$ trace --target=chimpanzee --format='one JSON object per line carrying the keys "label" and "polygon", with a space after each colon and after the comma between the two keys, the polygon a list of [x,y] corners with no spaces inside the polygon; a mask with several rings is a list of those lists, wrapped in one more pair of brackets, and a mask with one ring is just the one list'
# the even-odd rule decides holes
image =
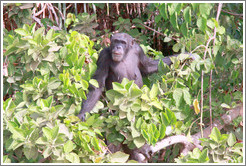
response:
{"label": "chimpanzee", "polygon": [[[78,116],[84,122],[84,114],[92,110],[96,103],[99,99],[105,85],[107,90],[112,89],[112,82],[121,82],[124,77],[130,80],[134,80],[134,81],[139,87],[143,86],[142,76],[146,76],[147,75],[158,71],[158,66],[159,60],[154,60],[150,58],[145,55],[142,49],[134,40],[131,36],[125,33],[116,33],[111,38],[111,45],[100,52],[99,58],[97,62],[97,69],[93,77],[93,78],[97,80],[100,88],[93,87],[95,86],[90,85],[89,92],[87,96],[87,100],[82,103],[81,111]],[[171,61],[168,57],[163,58],[163,62],[167,64],[167,65],[171,65]]]}

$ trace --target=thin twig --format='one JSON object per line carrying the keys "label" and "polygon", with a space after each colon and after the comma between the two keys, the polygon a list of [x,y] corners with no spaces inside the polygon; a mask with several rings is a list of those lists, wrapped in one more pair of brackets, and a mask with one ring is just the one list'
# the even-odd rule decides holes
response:
{"label": "thin twig", "polygon": [[128,3],[126,3],[126,6],[127,14],[129,17],[129,10]]}
{"label": "thin twig", "polygon": [[[211,126],[210,130],[212,131],[212,106],[211,102],[212,104],[212,99],[211,95],[212,91],[211,90],[212,86],[211,88],[212,78],[212,74],[213,70],[211,69],[210,73],[209,88],[209,103],[210,119],[210,126]],[[217,12],[216,21],[218,22],[220,14],[222,7],[222,3],[219,3]],[[216,26],[214,29],[214,36],[213,47],[215,46],[216,32]],[[214,53],[214,48],[213,50],[213,55]]]}
{"label": "thin twig", "polygon": [[116,9],[118,16],[120,14],[119,9],[119,3],[114,4],[116,5]]}
{"label": "thin twig", "polygon": [[[45,10],[47,6],[46,3],[43,8],[41,8],[43,9],[33,15],[37,16],[36,17],[43,13]],[[36,11],[36,10],[37,9],[33,10]]]}
{"label": "thin twig", "polygon": [[226,11],[222,9],[221,10],[222,12],[227,13],[234,16],[239,16],[241,18],[242,17],[243,19],[243,14],[239,14]]}
{"label": "thin twig", "polygon": [[[201,117],[200,122],[201,134],[203,138],[203,127],[202,129],[203,123],[203,84],[204,72],[202,69],[201,76]],[[210,43],[214,38],[214,36],[212,37],[210,37],[206,45],[205,51],[204,53],[203,60],[205,60],[207,51],[208,51],[208,47]]]}
{"label": "thin twig", "polygon": [[53,6],[59,13],[63,20],[65,19],[64,16],[61,11],[62,10],[61,5],[61,3],[59,3],[60,7],[59,8],[61,9],[59,9],[55,6]]}
{"label": "thin twig", "polygon": [[54,15],[55,19],[57,23],[58,26],[59,24],[59,20],[57,15],[54,9],[52,4],[50,3],[48,3],[48,8],[50,8]]}
{"label": "thin twig", "polygon": [[[203,138],[203,128],[202,130],[203,120],[202,122],[203,118],[203,84],[204,72],[202,69],[201,78],[201,118],[200,120],[201,134]],[[208,47],[211,41],[214,40],[214,43],[212,44],[215,44],[216,32],[216,26],[214,30],[214,35],[211,37],[209,39],[206,45],[205,51],[204,53],[203,60],[205,60],[207,51],[208,51]],[[212,115],[211,98],[211,87],[212,77],[212,73],[210,70],[210,82],[209,97],[210,113],[210,124],[212,124]],[[216,18],[218,22],[219,15],[222,7],[222,3],[219,3],[219,5]]]}
{"label": "thin twig", "polygon": [[202,47],[206,48],[206,46],[204,45],[200,45],[198,46],[192,51],[191,52],[191,53],[195,52],[198,48]]}
{"label": "thin twig", "polygon": [[[166,35],[160,32],[156,31],[156,30],[149,27],[141,23],[139,23],[139,24],[152,31],[162,36],[166,37]],[[179,39],[174,37],[170,37],[174,40],[177,41],[179,41]]]}

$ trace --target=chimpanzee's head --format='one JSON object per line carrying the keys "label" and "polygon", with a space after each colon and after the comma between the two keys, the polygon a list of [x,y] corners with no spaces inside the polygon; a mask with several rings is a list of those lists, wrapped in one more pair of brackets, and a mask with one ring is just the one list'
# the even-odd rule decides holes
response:
{"label": "chimpanzee's head", "polygon": [[112,55],[112,59],[117,62],[119,62],[123,60],[123,59],[127,54],[127,53],[133,44],[134,43],[134,39],[129,35],[125,33],[118,33],[111,36],[111,43],[110,47]]}

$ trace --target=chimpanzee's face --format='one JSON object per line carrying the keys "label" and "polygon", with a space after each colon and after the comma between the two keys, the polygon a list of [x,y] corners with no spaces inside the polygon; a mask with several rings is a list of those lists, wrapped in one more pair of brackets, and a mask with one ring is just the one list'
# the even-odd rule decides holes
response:
{"label": "chimpanzee's face", "polygon": [[123,59],[126,55],[129,49],[129,42],[131,45],[133,40],[132,37],[130,35],[123,33],[116,33],[118,34],[114,34],[111,38],[111,45],[110,45],[112,56],[113,61],[119,62],[123,60]]}

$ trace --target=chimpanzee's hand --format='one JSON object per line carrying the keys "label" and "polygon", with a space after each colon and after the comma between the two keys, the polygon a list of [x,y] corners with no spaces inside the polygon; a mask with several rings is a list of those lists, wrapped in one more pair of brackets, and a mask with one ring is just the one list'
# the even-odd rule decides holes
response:
{"label": "chimpanzee's hand", "polygon": [[84,113],[81,113],[78,115],[79,119],[82,119],[80,120],[84,122],[85,120],[85,114]]}

